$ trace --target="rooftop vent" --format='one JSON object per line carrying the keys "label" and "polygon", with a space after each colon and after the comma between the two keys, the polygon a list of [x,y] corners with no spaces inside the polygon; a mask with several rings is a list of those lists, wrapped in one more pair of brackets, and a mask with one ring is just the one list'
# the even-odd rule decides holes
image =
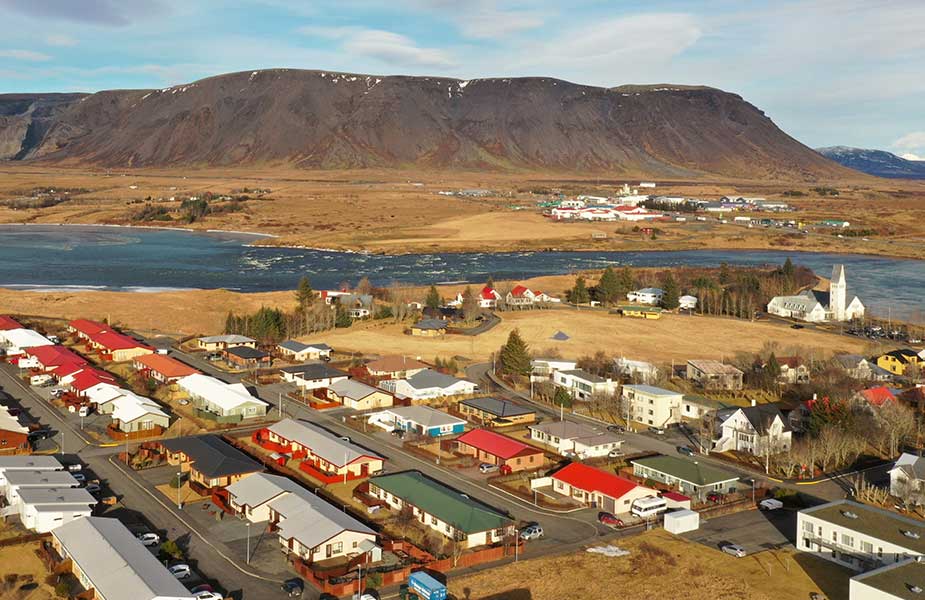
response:
{"label": "rooftop vent", "polygon": [[903,530],[902,533],[905,536],[912,539],[918,539],[920,538],[920,534],[916,532],[909,530]]}
{"label": "rooftop vent", "polygon": [[858,519],[858,515],[855,513],[851,511],[842,511],[842,515],[845,517],[849,519]]}
{"label": "rooftop vent", "polygon": [[917,585],[911,584],[907,584],[907,587],[911,593],[920,594],[924,591],[923,588]]}

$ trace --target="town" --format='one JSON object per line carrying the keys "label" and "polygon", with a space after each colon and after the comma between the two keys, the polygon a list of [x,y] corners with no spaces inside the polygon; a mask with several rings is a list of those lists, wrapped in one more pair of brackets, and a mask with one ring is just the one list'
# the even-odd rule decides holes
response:
{"label": "town", "polygon": [[[566,356],[568,332],[553,335],[564,350],[537,355],[514,330],[487,362],[426,359],[421,349],[450,337],[478,337],[514,311],[595,311],[597,320],[639,319],[655,329],[670,319],[696,318],[712,301],[708,284],[663,274],[659,287],[633,287],[641,278],[610,268],[596,275],[580,276],[562,297],[517,284],[488,284],[444,298],[435,286],[383,306],[366,283],[353,290],[314,291],[305,277],[294,295],[296,314],[229,315],[225,331],[177,339],[143,336],[104,321],[77,318],[67,321],[12,315],[0,316],[2,411],[0,415],[0,486],[6,519],[0,558],[17,551],[60,596],[115,599],[131,581],[133,598],[352,597],[442,598],[456,593],[456,579],[580,551],[607,551],[617,558],[677,538],[691,554],[716,552],[725,561],[776,552],[774,561],[814,561],[811,572],[844,573],[843,582],[818,594],[865,599],[875,589],[884,599],[899,584],[920,579],[918,515],[925,500],[920,467],[925,399],[925,353],[912,326],[884,339],[894,346],[872,355],[816,351],[804,356],[768,343],[760,352],[694,357],[667,365],[602,340],[595,355]],[[807,274],[790,263],[762,275],[761,290],[784,292],[757,308],[744,301],[733,317],[771,320],[792,331],[821,326],[833,345],[873,328],[861,299],[847,294],[849,272],[835,264],[825,291],[801,281]],[[376,355],[342,351],[325,332],[381,317],[401,313],[407,353]],[[832,585],[822,577],[806,589]]]}

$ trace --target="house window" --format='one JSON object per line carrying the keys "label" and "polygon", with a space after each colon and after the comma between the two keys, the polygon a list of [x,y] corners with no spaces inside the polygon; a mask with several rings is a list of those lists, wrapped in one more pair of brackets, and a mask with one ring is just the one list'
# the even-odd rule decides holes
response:
{"label": "house window", "polygon": [[431,520],[431,524],[433,525],[437,525],[438,521],[436,517],[432,515]]}
{"label": "house window", "polygon": [[357,548],[358,546],[358,541],[353,541],[352,546],[353,548]]}
{"label": "house window", "polygon": [[333,545],[333,550],[334,554],[339,554],[343,552],[343,542],[338,542],[334,544]]}
{"label": "house window", "polygon": [[812,523],[807,521],[803,523],[803,530],[807,532],[812,533],[813,529],[813,525]]}
{"label": "house window", "polygon": [[849,547],[853,547],[853,537],[846,534],[842,534],[842,544]]}
{"label": "house window", "polygon": [[870,542],[862,541],[861,544],[861,548],[862,552],[869,554],[873,553],[873,547],[871,543]]}

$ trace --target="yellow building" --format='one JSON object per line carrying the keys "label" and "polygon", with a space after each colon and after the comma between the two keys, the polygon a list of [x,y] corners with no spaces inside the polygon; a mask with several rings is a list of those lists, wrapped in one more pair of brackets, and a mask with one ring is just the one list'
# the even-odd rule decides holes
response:
{"label": "yellow building", "polygon": [[663,310],[657,307],[640,305],[623,305],[616,308],[619,315],[637,318],[650,319],[659,319]]}
{"label": "yellow building", "polygon": [[912,365],[921,365],[925,363],[919,355],[915,351],[908,349],[899,349],[883,354],[877,358],[877,365],[882,368],[896,375],[904,375],[908,367]]}

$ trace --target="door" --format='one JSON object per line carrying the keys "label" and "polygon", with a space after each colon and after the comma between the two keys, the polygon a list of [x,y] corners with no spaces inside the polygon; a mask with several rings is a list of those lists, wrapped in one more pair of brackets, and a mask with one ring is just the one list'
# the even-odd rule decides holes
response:
{"label": "door", "polygon": [[327,544],[325,548],[326,558],[331,558],[333,553],[333,551],[332,544]]}

